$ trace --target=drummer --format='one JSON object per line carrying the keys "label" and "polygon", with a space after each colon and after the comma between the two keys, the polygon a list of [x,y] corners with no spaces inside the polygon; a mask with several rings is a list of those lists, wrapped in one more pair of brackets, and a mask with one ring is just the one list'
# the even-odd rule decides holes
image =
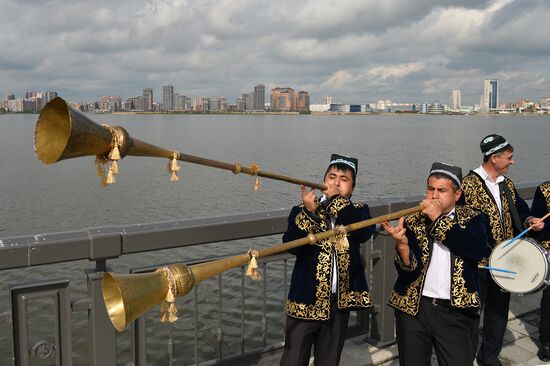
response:
{"label": "drummer", "polygon": [[[539,359],[545,362],[550,361],[550,285],[544,289],[541,301],[540,308],[539,338],[541,345],[538,354]],[[531,209],[533,215],[542,216],[546,215],[550,210],[550,180],[538,186],[536,189]],[[550,251],[550,224],[546,223],[544,225],[544,229],[535,234],[534,236],[545,249]]]}
{"label": "drummer", "polygon": [[461,168],[437,162],[432,165],[427,181],[426,197],[422,202],[423,210],[399,220],[397,225],[393,226],[386,222],[381,225],[395,240],[397,254],[395,258],[398,275],[389,303],[395,310],[397,340],[400,365],[431,365],[432,349],[434,345],[439,365],[449,366],[472,365],[474,352],[470,336],[472,326],[481,308],[478,286],[477,270],[478,262],[489,254],[486,216],[468,207],[455,205],[462,193],[460,186],[462,175]]}
{"label": "drummer", "polygon": [[[461,202],[481,211],[487,215],[489,226],[489,243],[492,248],[501,241],[512,238],[531,224],[533,230],[538,231],[542,229],[544,223],[539,219],[532,217],[528,206],[524,200],[520,197],[512,181],[504,175],[508,173],[511,165],[514,164],[514,150],[511,144],[503,137],[497,134],[492,134],[483,138],[480,144],[483,161],[480,166],[466,175],[463,180],[461,187],[463,191]],[[484,315],[481,347],[477,353],[477,361],[479,365],[502,365],[498,357],[502,349],[503,339],[507,324],[510,297],[510,293],[503,290],[496,284],[487,270],[479,269],[480,291]],[[479,336],[479,319],[472,329],[472,340],[476,350]]]}

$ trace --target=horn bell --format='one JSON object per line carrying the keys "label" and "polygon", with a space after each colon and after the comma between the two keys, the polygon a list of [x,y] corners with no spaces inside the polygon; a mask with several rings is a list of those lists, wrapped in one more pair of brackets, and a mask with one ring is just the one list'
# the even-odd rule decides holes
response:
{"label": "horn bell", "polygon": [[88,155],[102,155],[110,151],[111,147],[112,136],[109,130],[95,123],[89,119],[83,114],[69,107],[65,100],[59,97],[56,97],[48,103],[40,114],[35,129],[35,150],[39,160],[46,164],[51,164],[64,159]]}
{"label": "horn bell", "polygon": [[165,275],[159,272],[153,272],[141,274],[125,274],[105,273],[102,282],[102,287],[104,302],[110,319],[117,331],[122,332],[129,324],[155,305],[161,303],[168,291],[169,285]]}
{"label": "horn bell", "polygon": [[[156,271],[147,273],[131,274],[104,273],[102,281],[102,289],[104,302],[109,317],[113,325],[117,331],[122,332],[132,322],[154,306],[160,303],[165,299],[170,287],[167,277],[163,272]],[[190,292],[196,282],[192,268],[184,264],[180,263],[167,266],[173,277],[175,288],[175,296],[182,296]]]}

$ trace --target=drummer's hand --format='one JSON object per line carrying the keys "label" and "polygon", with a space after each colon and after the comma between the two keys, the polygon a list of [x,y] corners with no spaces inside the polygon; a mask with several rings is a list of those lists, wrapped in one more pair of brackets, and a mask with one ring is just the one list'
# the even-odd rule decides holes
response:
{"label": "drummer's hand", "polygon": [[439,217],[443,212],[442,205],[441,207],[441,202],[437,199],[424,199],[420,204],[423,208],[422,212],[426,215],[433,221]]}
{"label": "drummer's hand", "polygon": [[309,191],[307,191],[306,187],[303,185],[299,186],[301,187],[302,201],[306,209],[310,211],[311,212],[316,212],[317,208],[317,204],[315,191],[313,188]]}
{"label": "drummer's hand", "polygon": [[410,250],[408,244],[408,239],[406,235],[406,229],[404,226],[404,217],[401,217],[398,222],[396,226],[392,226],[388,221],[380,223],[384,229],[395,239],[396,250],[400,256],[402,260],[405,265],[410,265],[409,255],[410,257]]}
{"label": "drummer's hand", "polygon": [[530,226],[532,230],[536,231],[540,231],[544,228],[545,222],[540,218],[531,218],[529,221]]}

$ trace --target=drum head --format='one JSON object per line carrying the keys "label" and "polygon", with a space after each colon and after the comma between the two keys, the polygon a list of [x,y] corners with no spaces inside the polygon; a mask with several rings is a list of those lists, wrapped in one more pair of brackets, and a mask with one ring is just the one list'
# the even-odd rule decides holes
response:
{"label": "drum head", "polygon": [[492,267],[516,272],[516,274],[511,274],[490,270],[492,276],[494,280],[499,286],[508,291],[514,293],[528,293],[533,292],[543,287],[549,274],[549,264],[548,255],[544,249],[537,243],[529,239],[518,239],[506,246],[510,240],[505,240],[498,244],[493,250],[489,259],[489,266]]}

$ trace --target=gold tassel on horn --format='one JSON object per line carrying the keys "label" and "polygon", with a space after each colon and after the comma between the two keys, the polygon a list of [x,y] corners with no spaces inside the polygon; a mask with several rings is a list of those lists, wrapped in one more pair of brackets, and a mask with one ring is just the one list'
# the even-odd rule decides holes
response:
{"label": "gold tassel on horn", "polygon": [[335,247],[338,252],[342,252],[348,250],[349,248],[349,242],[347,238],[347,233],[344,227],[342,226],[338,226],[333,230],[338,234],[333,238],[333,242]]}
{"label": "gold tassel on horn", "polygon": [[101,157],[97,156],[96,157],[95,161],[96,171],[96,175],[100,177],[103,177],[104,175],[104,169],[103,164],[106,162]]}
{"label": "gold tassel on horn", "polygon": [[118,146],[118,142],[119,141],[115,142],[114,146],[109,155],[109,159],[112,160],[119,160],[121,159],[120,152]]}
{"label": "gold tassel on horn", "polygon": [[170,181],[179,181],[179,176],[178,178],[177,173],[181,168],[177,162],[177,157],[179,156],[179,152],[175,151],[173,151],[173,156],[171,160],[169,160],[167,167],[168,172],[172,173],[171,174]]}
{"label": "gold tassel on horn", "polygon": [[118,165],[116,160],[113,160],[111,164],[111,165],[113,172],[114,175],[117,175],[119,171],[118,169]]}
{"label": "gold tassel on horn", "polygon": [[254,189],[255,192],[260,190],[260,181],[256,174],[258,174],[260,169],[258,165],[256,163],[252,163],[249,168],[251,171],[252,175],[256,176],[253,189]]}
{"label": "gold tassel on horn", "polygon": [[166,277],[168,281],[169,286],[166,297],[161,304],[161,308],[160,309],[161,313],[160,317],[161,322],[168,322],[173,323],[178,319],[177,314],[177,308],[175,304],[175,298],[177,295],[176,280],[174,275],[168,267],[162,267],[157,269],[157,272],[163,273]]}
{"label": "gold tassel on horn", "polygon": [[107,174],[104,180],[104,185],[108,185],[113,184],[116,182],[115,179],[113,172],[113,168],[111,165],[108,170]]}
{"label": "gold tassel on horn", "polygon": [[257,258],[259,255],[258,251],[254,249],[249,249],[248,253],[250,257],[250,261],[246,271],[246,276],[250,277],[252,280],[257,281],[261,279],[260,273],[259,273],[258,269]]}

